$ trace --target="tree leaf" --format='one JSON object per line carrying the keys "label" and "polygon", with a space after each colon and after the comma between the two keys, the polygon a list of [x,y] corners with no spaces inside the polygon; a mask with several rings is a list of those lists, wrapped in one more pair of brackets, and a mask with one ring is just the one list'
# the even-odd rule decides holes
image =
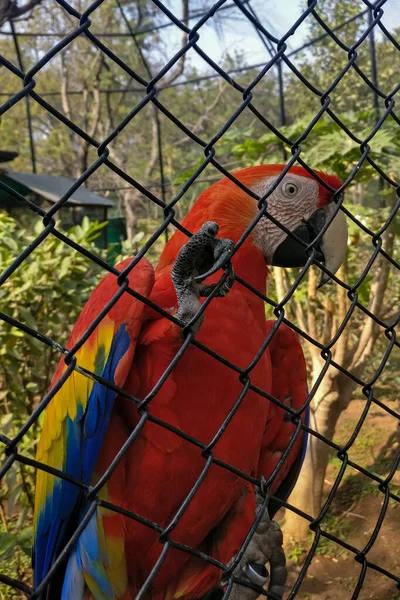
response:
{"label": "tree leaf", "polygon": [[[3,416],[0,421],[1,427],[1,431],[3,435],[7,436],[11,428],[11,426],[13,421],[14,413],[10,413]],[[4,392],[0,392],[0,399],[3,399],[8,393],[8,391],[2,391]]]}
{"label": "tree leaf", "polygon": [[18,501],[18,499],[23,488],[22,484],[19,484],[13,489],[11,493],[8,497],[8,503],[7,507],[9,516],[12,516],[14,511],[15,506]]}
{"label": "tree leaf", "polygon": [[17,539],[15,535],[8,533],[0,533],[0,561],[7,560],[12,558],[14,549],[17,544]]}
{"label": "tree leaf", "polygon": [[31,556],[33,536],[33,527],[29,526],[21,530],[16,537],[17,537],[17,542],[23,552],[29,556]]}

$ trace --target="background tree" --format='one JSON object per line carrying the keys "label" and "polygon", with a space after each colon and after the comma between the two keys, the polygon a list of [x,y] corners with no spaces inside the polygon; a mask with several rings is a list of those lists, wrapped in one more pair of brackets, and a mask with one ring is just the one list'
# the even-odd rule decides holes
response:
{"label": "background tree", "polygon": [[19,18],[27,14],[38,5],[40,4],[42,0],[31,0],[21,5],[15,0],[1,0],[0,5],[0,27],[6,22],[15,19]]}
{"label": "background tree", "polygon": [[[145,95],[145,89],[93,45],[82,35],[59,54],[36,77],[36,91],[43,94],[49,102],[91,136],[102,142]],[[188,138],[149,103],[108,146],[111,158],[118,167],[162,198],[169,201],[178,189],[174,181],[197,166],[204,150]],[[163,15],[147,0],[138,3],[124,2],[121,11],[118,5],[103,4],[94,12],[92,29],[98,33],[117,34],[103,40],[109,48],[142,77],[148,80],[172,57],[171,50],[158,30],[142,35],[136,33],[161,24]],[[157,84],[160,100],[195,133],[207,140],[211,138],[242,101],[239,94],[219,79],[202,79],[191,85],[179,85],[187,80],[197,79],[199,75],[196,69],[186,64],[186,54],[175,65]],[[78,177],[97,157],[97,150],[35,103],[31,103],[36,159],[39,172]],[[101,168],[89,179],[88,186],[93,189],[112,190],[104,193],[117,200],[119,211],[126,217],[128,237],[132,239],[140,229],[148,230],[164,217],[162,211],[110,169]],[[18,102],[0,124],[3,149],[17,149],[20,154],[12,169],[28,171],[32,168],[24,105]],[[50,12],[42,5],[36,9],[29,23],[30,32],[48,31],[60,34],[71,30],[77,23],[55,4]],[[19,37],[19,43],[26,72],[54,43],[54,38]],[[272,74],[259,83],[259,92],[265,106],[266,116],[273,118],[278,108],[276,81]],[[0,69],[0,90],[11,95],[20,85],[19,79]],[[189,15],[200,13],[204,5],[188,0],[182,0],[180,17],[185,21]],[[11,61],[17,62],[12,38],[0,38],[0,52]],[[184,197],[176,209],[182,217],[195,196],[204,187],[199,184]],[[228,70],[244,66],[240,55],[234,55],[222,65]],[[164,166],[164,186],[160,179],[158,139],[161,131]],[[239,121],[240,130],[244,130],[257,119],[247,112]],[[229,169],[240,165],[222,152],[220,159]],[[257,72],[252,70],[237,78],[239,82],[247,83]],[[181,35],[180,46],[186,42],[186,35]],[[213,170],[205,176],[218,176],[217,171]],[[135,34],[129,37],[117,37],[130,32]],[[28,29],[23,23],[17,30]]]}

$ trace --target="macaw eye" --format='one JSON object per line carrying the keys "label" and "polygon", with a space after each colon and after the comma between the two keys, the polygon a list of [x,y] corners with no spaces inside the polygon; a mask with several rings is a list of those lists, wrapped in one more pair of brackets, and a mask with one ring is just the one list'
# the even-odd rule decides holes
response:
{"label": "macaw eye", "polygon": [[286,183],[284,187],[284,195],[289,198],[293,198],[297,193],[298,192],[298,188],[296,184],[292,183]]}

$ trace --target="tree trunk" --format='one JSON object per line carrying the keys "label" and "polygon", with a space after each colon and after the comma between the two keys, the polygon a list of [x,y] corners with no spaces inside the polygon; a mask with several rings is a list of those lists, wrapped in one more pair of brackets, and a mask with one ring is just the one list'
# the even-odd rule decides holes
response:
{"label": "tree trunk", "polygon": [[122,192],[122,200],[124,208],[126,219],[126,225],[127,239],[132,240],[134,236],[137,232],[137,221],[139,217],[139,208],[140,210],[138,194],[135,190],[127,190]]}
{"label": "tree trunk", "polygon": [[[320,510],[326,467],[329,459],[330,447],[313,435],[308,436],[308,448],[301,474],[294,490],[289,498],[289,502],[311,516],[316,517]],[[326,374],[318,389],[311,405],[310,416],[310,428],[329,439],[332,439],[338,418],[341,412],[341,404],[339,399],[338,380],[337,374],[330,369]],[[288,542],[294,539],[298,542],[306,539],[308,531],[309,522],[288,509],[285,516],[285,533]],[[314,381],[323,367],[323,359],[313,360]]]}
{"label": "tree trunk", "polygon": [[[325,442],[310,434],[308,438],[308,449],[299,479],[289,499],[291,504],[314,518],[318,515],[322,506],[325,475],[331,451],[331,447]],[[338,419],[343,410],[347,407],[351,400],[355,384],[341,373],[331,369],[326,374],[318,389],[311,405],[310,418],[310,428],[314,430],[329,440],[333,439]],[[309,522],[287,509],[285,517],[285,535],[288,541],[304,541],[307,537]],[[314,380],[322,368],[323,362],[321,358],[319,368],[314,370]]]}

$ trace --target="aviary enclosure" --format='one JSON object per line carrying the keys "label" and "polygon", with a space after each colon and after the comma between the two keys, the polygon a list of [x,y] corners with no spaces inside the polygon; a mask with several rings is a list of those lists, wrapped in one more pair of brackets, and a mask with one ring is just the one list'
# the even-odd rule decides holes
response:
{"label": "aviary enclosure", "polygon": [[[399,89],[400,23],[393,1],[308,0],[282,36],[271,31],[265,11],[250,0],[219,0],[216,4],[152,0],[137,2],[95,2],[33,1],[26,5],[0,3],[0,116],[0,148],[19,151],[17,168],[71,177],[76,183],[47,211],[0,180],[0,188],[22,208],[19,221],[0,214],[1,306],[0,316],[2,429],[0,572],[1,598],[44,598],[48,583],[63,563],[58,559],[41,585],[33,590],[29,562],[35,470],[44,468],[34,457],[43,412],[57,390],[47,391],[53,370],[61,355],[67,367],[61,383],[78,367],[75,354],[100,320],[95,320],[72,349],[65,349],[66,335],[97,280],[107,272],[116,275],[121,290],[105,308],[103,317],[124,291],[158,311],[162,310],[129,288],[127,274],[145,255],[154,262],[174,229],[184,230],[179,222],[202,189],[223,176],[243,187],[231,171],[241,167],[271,162],[286,163],[278,183],[293,164],[335,173],[344,183],[336,195],[337,208],[347,216],[350,233],[347,260],[326,291],[316,291],[321,265],[316,266],[315,242],[309,246],[306,267],[284,271],[274,267],[269,288],[263,297],[267,315],[278,323],[245,371],[212,352],[212,357],[235,371],[244,389],[211,441],[193,439],[183,431],[174,431],[202,454],[205,466],[192,490],[166,529],[134,512],[129,517],[160,533],[163,550],[138,595],[143,598],[171,548],[194,554],[218,567],[225,576],[224,599],[228,598],[238,577],[233,573],[244,547],[232,565],[220,564],[205,553],[174,541],[174,529],[213,464],[237,473],[263,492],[263,511],[270,500],[268,491],[284,462],[285,452],[268,481],[261,482],[214,458],[213,449],[249,389],[262,394],[252,383],[252,369],[283,322],[301,338],[309,369],[309,396],[298,412],[272,397],[264,400],[275,403],[297,427],[287,452],[303,429],[309,433],[309,445],[300,480],[288,501],[282,503],[289,572],[285,598],[356,598],[399,599],[400,564],[384,553],[396,552],[399,491],[399,343],[397,339],[400,293],[398,228],[400,151],[400,118],[395,107]],[[114,249],[102,252],[92,242],[100,225],[83,223],[79,230],[63,231],[57,217],[75,190],[82,184],[115,200],[126,222],[127,240],[118,252],[133,259],[123,273],[116,270]],[[250,65],[236,56],[217,63],[202,45],[203,28],[215,22],[217,30],[231,14],[254,30],[265,50],[265,61]],[[147,421],[169,428],[152,416],[152,400],[190,344],[209,354],[189,326],[182,345],[148,399],[129,398],[138,406],[140,421],[130,438],[132,442]],[[90,500],[90,513],[100,505],[117,512],[123,509],[99,498],[99,489],[74,480]],[[174,31],[179,48],[170,53],[161,47],[163,30]],[[310,35],[299,48],[290,47],[292,36],[307,24]],[[207,68],[202,74],[184,64],[187,56],[195,54]],[[67,544],[63,556],[67,555],[85,526],[84,519]],[[260,215],[268,215],[268,196],[257,198]],[[358,507],[367,499],[372,508],[366,516]],[[260,515],[255,519],[246,544],[256,531]],[[304,417],[308,405],[312,408],[309,424]],[[273,594],[260,587],[259,594],[273,598]],[[323,570],[313,571],[314,565],[323,560]],[[332,577],[328,560],[338,566]],[[85,376],[98,381],[96,373],[84,372]],[[235,285],[250,286],[239,277]],[[103,476],[106,481],[117,460]],[[58,478],[66,475],[50,469]]]}

